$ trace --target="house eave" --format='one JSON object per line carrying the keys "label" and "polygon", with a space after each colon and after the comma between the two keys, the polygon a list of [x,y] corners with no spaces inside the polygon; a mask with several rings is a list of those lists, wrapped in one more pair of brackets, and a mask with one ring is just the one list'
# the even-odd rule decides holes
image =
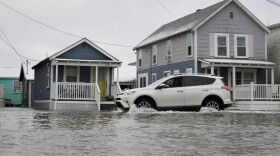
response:
{"label": "house eave", "polygon": [[98,66],[115,67],[120,67],[122,63],[121,61],[117,61],[103,60],[84,60],[68,59],[53,59],[52,61],[52,65],[66,65],[83,66]]}

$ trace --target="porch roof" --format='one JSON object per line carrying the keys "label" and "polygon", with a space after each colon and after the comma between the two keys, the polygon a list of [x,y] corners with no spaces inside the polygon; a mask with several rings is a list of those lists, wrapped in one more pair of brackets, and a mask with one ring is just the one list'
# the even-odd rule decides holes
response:
{"label": "porch roof", "polygon": [[52,60],[52,65],[62,65],[79,66],[98,66],[115,67],[120,67],[122,63],[121,61],[105,60],[84,60],[68,59],[60,59],[56,58]]}
{"label": "porch roof", "polygon": [[205,68],[213,66],[228,67],[233,67],[233,66],[237,67],[254,68],[274,68],[276,64],[268,61],[253,60],[249,60],[231,59],[199,59],[199,60],[202,64],[202,68]]}

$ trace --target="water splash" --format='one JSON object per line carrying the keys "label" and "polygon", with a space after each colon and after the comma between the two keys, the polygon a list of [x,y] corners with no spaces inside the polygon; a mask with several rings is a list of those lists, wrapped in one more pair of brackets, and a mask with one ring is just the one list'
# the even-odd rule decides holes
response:
{"label": "water splash", "polygon": [[199,112],[202,113],[207,113],[220,112],[218,110],[213,108],[207,107],[202,107]]}
{"label": "water splash", "polygon": [[149,108],[137,108],[137,107],[135,104],[131,106],[127,114],[134,114],[149,113],[153,113],[158,112],[156,110]]}

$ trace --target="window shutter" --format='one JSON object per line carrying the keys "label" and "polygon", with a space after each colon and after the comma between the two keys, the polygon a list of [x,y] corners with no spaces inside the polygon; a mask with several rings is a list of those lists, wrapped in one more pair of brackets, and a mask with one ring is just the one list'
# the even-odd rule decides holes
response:
{"label": "window shutter", "polygon": [[214,58],[215,54],[215,35],[216,34],[212,33],[211,32],[209,40],[210,42],[210,50],[209,48],[210,52],[210,56],[213,56]]}
{"label": "window shutter", "polygon": [[248,38],[248,46],[249,56],[250,58],[254,57],[254,42],[253,35],[249,35]]}

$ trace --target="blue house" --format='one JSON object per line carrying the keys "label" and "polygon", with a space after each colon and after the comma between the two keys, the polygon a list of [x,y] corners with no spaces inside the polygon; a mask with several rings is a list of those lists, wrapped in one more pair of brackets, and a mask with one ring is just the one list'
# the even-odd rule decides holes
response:
{"label": "blue house", "polygon": [[84,38],[79,41],[40,62],[32,68],[35,70],[35,85],[34,108],[39,109],[57,110],[60,109],[86,109],[91,110],[96,109],[100,110],[102,103],[105,103],[106,97],[113,94],[112,90],[119,88],[118,83],[113,83],[114,68],[117,68],[121,66],[121,62],[116,58],[87,39]]}
{"label": "blue house", "polygon": [[22,91],[21,82],[19,82],[19,76],[18,76],[20,68],[6,67],[8,68],[0,68],[0,100],[1,106],[4,106],[4,104],[7,106],[21,106]]}

